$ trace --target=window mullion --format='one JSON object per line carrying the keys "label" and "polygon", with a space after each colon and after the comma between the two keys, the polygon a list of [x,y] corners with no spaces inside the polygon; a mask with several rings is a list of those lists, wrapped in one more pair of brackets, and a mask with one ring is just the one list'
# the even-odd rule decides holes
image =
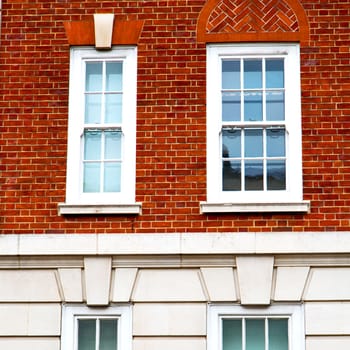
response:
{"label": "window mullion", "polygon": [[99,350],[100,338],[100,320],[98,317],[96,320],[96,337],[95,350]]}
{"label": "window mullion", "polygon": [[242,350],[246,350],[246,318],[242,318]]}
{"label": "window mullion", "polygon": [[269,335],[268,322],[268,318],[265,318],[265,350],[269,350]]}

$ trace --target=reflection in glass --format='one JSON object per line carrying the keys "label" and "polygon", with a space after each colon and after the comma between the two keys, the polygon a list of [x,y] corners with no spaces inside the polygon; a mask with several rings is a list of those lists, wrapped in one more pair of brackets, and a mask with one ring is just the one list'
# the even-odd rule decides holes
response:
{"label": "reflection in glass", "polygon": [[120,192],[121,184],[121,164],[116,162],[107,162],[109,163],[105,163],[104,170],[104,192]]}
{"label": "reflection in glass", "polygon": [[250,191],[254,191],[263,190],[263,161],[257,160],[249,160],[245,162],[245,190]]}
{"label": "reflection in glass", "polygon": [[100,169],[101,163],[99,162],[91,162],[87,163],[84,163],[84,175],[83,188],[83,192],[87,192],[91,193],[96,192],[100,192]]}
{"label": "reflection in glass", "polygon": [[224,60],[223,62],[222,60],[222,88],[225,89],[240,89],[240,61],[238,60],[232,60],[228,61]]}
{"label": "reflection in glass", "polygon": [[114,124],[118,124],[122,122],[122,95],[120,94],[108,94],[104,97],[106,98],[105,105],[105,123],[109,124],[114,123]]}
{"label": "reflection in glass", "polygon": [[239,161],[233,161],[223,160],[223,191],[240,191],[241,189],[241,162]]}
{"label": "reflection in glass", "polygon": [[102,91],[102,63],[100,62],[87,62],[86,65],[86,80],[85,84],[86,88],[86,91]]}
{"label": "reflection in glass", "polygon": [[246,59],[248,60],[244,60],[244,89],[255,89],[262,88],[262,61],[261,59],[257,60],[250,60]]}
{"label": "reflection in glass", "polygon": [[78,322],[78,350],[95,350],[96,326],[96,321],[93,319],[79,319]]}
{"label": "reflection in glass", "polygon": [[107,62],[106,65],[106,91],[121,91],[122,89],[122,62]]}
{"label": "reflection in glass", "polygon": [[225,319],[224,318],[222,328],[223,326],[223,350],[242,350],[242,320],[240,319]]}
{"label": "reflection in glass", "polygon": [[236,158],[241,156],[241,130],[230,129],[228,130],[223,130],[222,133],[222,143],[223,141],[222,149],[223,155],[222,153],[223,158]]}
{"label": "reflection in glass", "polygon": [[106,131],[105,134],[105,159],[110,160],[116,160],[121,158],[121,138],[122,134],[121,131]]}
{"label": "reflection in glass", "polygon": [[270,128],[272,129],[267,129],[266,133],[267,149],[267,157],[284,157],[285,155],[285,129],[276,129]]}
{"label": "reflection in glass", "polygon": [[283,88],[284,86],[284,60],[282,59],[266,59],[266,88]]}
{"label": "reflection in glass", "polygon": [[263,118],[263,108],[262,93],[257,91],[253,91],[255,92],[245,92],[244,95],[244,120],[247,121],[261,121]]}
{"label": "reflection in glass", "polygon": [[268,160],[267,163],[267,190],[285,190],[286,188],[286,164],[285,160]]}
{"label": "reflection in glass", "polygon": [[266,119],[269,121],[281,121],[285,119],[285,103],[284,92],[282,91],[266,91]]}
{"label": "reflection in glass", "polygon": [[263,155],[263,130],[261,129],[246,129],[245,132],[245,157],[262,157]]}
{"label": "reflection in glass", "polygon": [[287,350],[289,349],[288,344],[288,319],[270,319],[268,320],[269,332],[269,350]]}
{"label": "reflection in glass", "polygon": [[246,350],[265,350],[265,320],[263,319],[247,319],[245,320],[246,324]]}
{"label": "reflection in glass", "polygon": [[100,94],[87,94],[89,95],[85,95],[85,123],[88,124],[94,124],[92,123],[99,124],[101,121],[101,99],[102,95]]}
{"label": "reflection in glass", "polygon": [[224,92],[222,95],[222,121],[240,121],[241,117],[241,94],[238,92]]}
{"label": "reflection in glass", "polygon": [[99,350],[117,350],[117,324],[118,320],[116,319],[101,319],[100,322],[100,337]]}
{"label": "reflection in glass", "polygon": [[100,160],[101,158],[101,141],[102,133],[98,131],[85,131],[84,136],[84,160]]}

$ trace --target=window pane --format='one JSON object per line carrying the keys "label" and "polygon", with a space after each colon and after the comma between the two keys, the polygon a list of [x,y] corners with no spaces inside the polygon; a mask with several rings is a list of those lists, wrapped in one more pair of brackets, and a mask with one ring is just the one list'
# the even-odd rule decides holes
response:
{"label": "window pane", "polygon": [[245,92],[244,97],[244,120],[247,121],[261,121],[263,117],[263,110],[262,93],[260,92]]}
{"label": "window pane", "polygon": [[233,92],[227,92],[222,94],[222,120],[225,121],[240,121],[241,119],[241,95],[238,91],[237,93]]}
{"label": "window pane", "polygon": [[121,139],[122,133],[118,131],[106,131],[105,134],[105,159],[112,159],[116,160],[121,158]]}
{"label": "window pane", "polygon": [[246,350],[265,350],[265,320],[263,319],[246,319]]}
{"label": "window pane", "polygon": [[268,323],[269,325],[269,350],[288,350],[288,319],[269,319]]}
{"label": "window pane", "polygon": [[251,89],[262,88],[262,60],[244,60],[244,89]]}
{"label": "window pane", "polygon": [[96,321],[94,320],[85,319],[82,319],[78,320],[78,350],[95,350],[96,326]]}
{"label": "window pane", "polygon": [[104,97],[106,98],[105,115],[105,123],[121,123],[122,119],[122,95],[120,94],[108,94]]}
{"label": "window pane", "polygon": [[83,191],[92,193],[93,192],[100,192],[100,163],[94,162],[90,162],[92,163],[84,163],[84,176]]}
{"label": "window pane", "polygon": [[86,62],[86,91],[102,91],[102,64],[101,62],[97,63],[88,62],[87,64]]}
{"label": "window pane", "polygon": [[267,157],[284,157],[285,155],[285,130],[283,129],[269,129],[266,131],[267,143]]}
{"label": "window pane", "polygon": [[284,86],[284,60],[282,59],[266,59],[266,88],[283,88]]}
{"label": "window pane", "polygon": [[222,88],[225,89],[240,89],[240,61],[238,60],[231,60],[229,61],[222,61]]}
{"label": "window pane", "polygon": [[233,129],[231,130],[223,130],[222,135],[222,143],[223,141],[222,149],[223,155],[222,153],[223,158],[234,158],[241,157],[241,130],[237,130]]}
{"label": "window pane", "polygon": [[101,120],[101,95],[99,94],[95,94],[91,95],[85,95],[85,123],[88,124],[93,124],[91,123],[99,124]]}
{"label": "window pane", "polygon": [[245,157],[262,157],[263,155],[263,130],[259,129],[246,129],[245,132]]}
{"label": "window pane", "polygon": [[284,92],[282,91],[266,91],[266,119],[269,121],[276,121],[280,120],[281,121],[285,119],[285,105]]}
{"label": "window pane", "polygon": [[116,163],[112,162],[114,163],[105,163],[104,170],[104,192],[120,192],[121,184],[121,165],[120,163]]}
{"label": "window pane", "polygon": [[97,131],[85,131],[84,136],[84,160],[100,160],[101,158],[101,139],[102,133]]}
{"label": "window pane", "polygon": [[259,190],[263,190],[263,161],[246,161],[245,164],[245,190],[250,191],[248,190],[252,190],[256,191]]}
{"label": "window pane", "polygon": [[223,320],[223,350],[242,350],[242,320],[240,319],[225,319],[227,320]]}
{"label": "window pane", "polygon": [[240,191],[241,189],[241,162],[239,161],[223,161],[223,191]]}
{"label": "window pane", "polygon": [[106,65],[106,91],[121,91],[122,89],[122,63],[120,62],[107,62]]}
{"label": "window pane", "polygon": [[100,322],[100,339],[99,350],[117,350],[117,324],[118,320],[116,319],[104,319],[106,320],[101,319]]}
{"label": "window pane", "polygon": [[268,160],[267,163],[267,190],[285,190],[286,188],[286,164],[284,160]]}

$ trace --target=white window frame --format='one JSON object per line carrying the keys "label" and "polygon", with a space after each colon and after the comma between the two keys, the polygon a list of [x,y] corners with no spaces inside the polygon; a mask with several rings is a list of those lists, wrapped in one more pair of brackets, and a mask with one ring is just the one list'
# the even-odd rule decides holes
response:
{"label": "white window frame", "polygon": [[[99,51],[92,47],[72,47],[70,54],[70,75],[69,100],[68,145],[66,191],[66,202],[59,205],[60,214],[117,213],[140,213],[141,205],[135,202],[136,155],[136,97],[137,75],[137,47],[115,47],[107,51]],[[82,148],[82,136],[84,124],[84,100],[85,78],[85,61],[106,61],[110,60],[123,62],[123,68],[122,121],[121,125],[122,135],[122,158],[121,191],[110,193],[103,192],[99,193],[83,193]]]}
{"label": "white window frame", "polygon": [[207,350],[222,350],[222,319],[253,317],[264,317],[268,318],[279,317],[285,317],[289,319],[289,350],[305,350],[304,317],[304,309],[302,304],[282,304],[270,305],[272,306],[258,308],[246,307],[239,305],[208,305],[208,318],[207,325],[208,329],[207,340]]}
{"label": "white window frame", "polygon": [[[302,185],[301,115],[300,80],[300,55],[299,44],[294,43],[280,44],[211,44],[207,46],[207,202],[201,203],[201,212],[231,212],[282,211],[298,211],[305,212],[309,210],[309,202],[302,200],[303,193]],[[286,130],[286,190],[270,191],[222,191],[221,129],[222,125],[221,118],[222,103],[221,98],[221,81],[222,77],[221,66],[223,59],[238,58],[247,57],[283,57],[285,62],[285,119],[284,123]]]}
{"label": "white window frame", "polygon": [[122,306],[110,306],[106,308],[101,308],[84,306],[80,304],[75,305],[71,304],[63,305],[62,312],[62,323],[61,346],[61,350],[77,350],[77,321],[79,317],[84,318],[89,317],[93,318],[114,317],[118,319],[118,350],[132,350],[132,313],[131,306],[124,305]]}

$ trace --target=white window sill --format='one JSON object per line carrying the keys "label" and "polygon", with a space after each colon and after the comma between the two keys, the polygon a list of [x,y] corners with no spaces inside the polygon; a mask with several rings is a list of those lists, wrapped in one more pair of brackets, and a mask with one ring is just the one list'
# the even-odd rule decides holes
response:
{"label": "white window sill", "polygon": [[60,203],[58,206],[59,215],[69,215],[76,214],[74,215],[96,214],[141,214],[141,203],[125,204],[72,204]]}
{"label": "white window sill", "polygon": [[218,203],[200,202],[200,209],[201,213],[216,213],[245,212],[249,213],[266,212],[301,212],[306,213],[310,211],[310,201],[301,201],[299,202],[294,202],[272,203]]}

